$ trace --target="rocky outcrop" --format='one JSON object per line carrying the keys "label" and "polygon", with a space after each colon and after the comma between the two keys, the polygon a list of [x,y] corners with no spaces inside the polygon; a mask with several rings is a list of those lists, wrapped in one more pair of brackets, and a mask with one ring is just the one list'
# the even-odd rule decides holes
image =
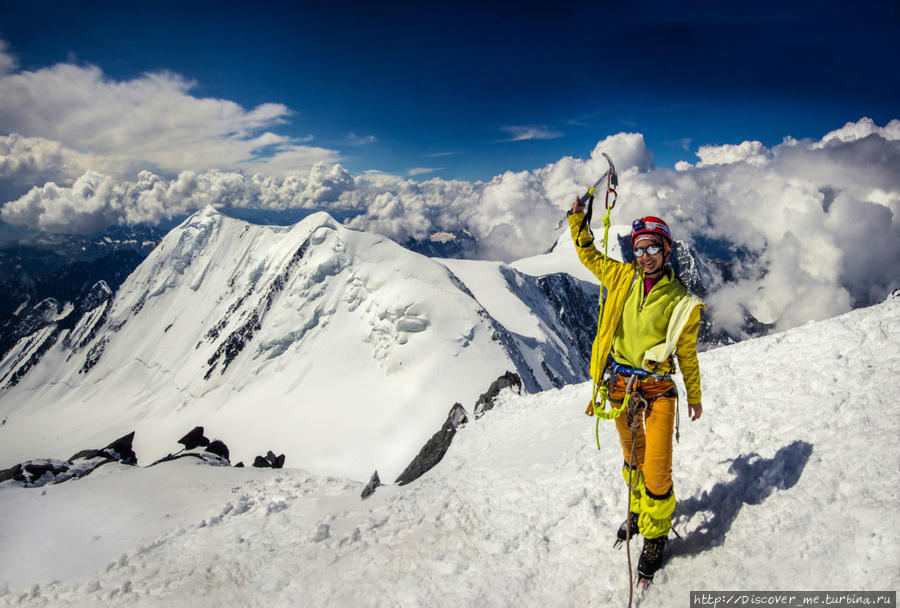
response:
{"label": "rocky outcrop", "polygon": [[373,474],[368,483],[364,488],[361,494],[361,499],[365,500],[373,494],[377,488],[383,485],[380,480],[380,478],[377,469]]}
{"label": "rocky outcrop", "polygon": [[134,431],[99,449],[90,449],[79,451],[67,460],[45,459],[30,460],[0,471],[0,483],[11,481],[16,482],[26,487],[37,487],[52,484],[56,484],[86,476],[101,466],[114,462],[130,465],[137,465],[137,458],[132,448]]}
{"label": "rocky outcrop", "polygon": [[440,462],[449,448],[458,427],[468,422],[468,416],[461,404],[456,403],[451,409],[446,420],[439,431],[432,436],[413,460],[395,481],[399,485],[405,485],[417,479]]}
{"label": "rocky outcrop", "polygon": [[204,427],[196,426],[177,442],[184,446],[179,452],[171,453],[148,466],[153,466],[163,463],[187,457],[195,458],[215,466],[231,466],[229,449],[223,441],[217,439],[210,441],[204,434]]}
{"label": "rocky outcrop", "polygon": [[283,467],[285,460],[285,455],[281,454],[276,456],[271,450],[267,452],[266,456],[257,456],[254,461],[253,466],[259,468],[268,468],[279,469]]}
{"label": "rocky outcrop", "polygon": [[514,389],[517,393],[521,393],[522,387],[522,383],[520,377],[511,371],[507,371],[490,385],[487,391],[480,396],[475,405],[474,412],[476,419],[481,417],[487,411],[493,408],[497,397],[502,390],[506,388]]}

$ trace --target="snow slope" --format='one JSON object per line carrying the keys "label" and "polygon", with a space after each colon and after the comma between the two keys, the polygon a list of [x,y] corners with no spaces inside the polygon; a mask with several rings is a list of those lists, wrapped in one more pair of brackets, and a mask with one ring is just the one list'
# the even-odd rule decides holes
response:
{"label": "snow slope", "polygon": [[[601,425],[601,450],[595,448],[593,420],[582,415],[590,387],[582,384],[525,396],[504,395],[495,409],[460,430],[442,463],[418,481],[405,487],[382,487],[366,502],[359,499],[362,484],[288,469],[280,471],[207,467],[179,461],[148,469],[108,468],[79,481],[34,489],[0,485],[0,604],[15,606],[603,606],[627,603],[626,553],[612,549],[612,539],[626,509],[620,450],[611,422]],[[705,412],[695,424],[683,419],[681,444],[675,447],[676,526],[684,538],[670,543],[670,558],[639,605],[684,607],[690,590],[896,589],[900,584],[900,518],[897,514],[899,402],[883,390],[900,367],[900,298],[835,318],[701,354]]]}
{"label": "snow slope", "polygon": [[[517,371],[530,392],[587,378],[586,340],[590,339],[596,296],[566,277],[526,279],[507,269],[509,283],[520,288],[507,296],[543,319],[539,336],[527,328],[505,328],[443,264],[405,249],[382,236],[348,229],[320,212],[290,227],[258,226],[224,216],[210,207],[196,213],[171,232],[123,284],[113,298],[69,328],[50,325],[17,345],[0,364],[0,418],[0,468],[35,456],[65,458],[83,447],[98,446],[135,429],[135,448],[146,463],[172,451],[175,439],[197,424],[230,446],[234,463],[271,450],[287,454],[288,462],[317,472],[365,480],[377,468],[385,479],[394,479],[442,423],[454,401],[470,407],[496,378],[508,370]],[[556,321],[563,307],[580,312],[570,325]]]}

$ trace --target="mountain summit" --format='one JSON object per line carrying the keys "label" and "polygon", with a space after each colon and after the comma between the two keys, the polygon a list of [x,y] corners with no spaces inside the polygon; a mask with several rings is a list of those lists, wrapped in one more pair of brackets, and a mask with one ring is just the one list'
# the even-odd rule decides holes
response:
{"label": "mountain summit", "polygon": [[[507,306],[485,301],[482,271],[467,273],[478,289],[471,288],[450,270],[451,266],[410,251],[384,237],[346,228],[324,213],[316,213],[291,227],[261,226],[230,218],[207,206],[170,232],[116,292],[111,302],[82,317],[74,328],[45,328],[63,338],[49,343],[38,337],[18,343],[0,364],[0,412],[6,419],[5,430],[28,440],[1,443],[0,460],[16,461],[34,453],[65,452],[116,433],[136,430],[135,449],[152,457],[166,455],[172,435],[198,424],[227,439],[238,460],[270,448],[286,453],[292,465],[363,480],[377,467],[387,479],[400,472],[444,419],[454,400],[469,406],[504,371],[517,371],[529,392],[586,379],[590,327],[596,314],[596,288],[563,274],[532,278],[504,265],[492,264],[494,293],[505,292]],[[15,386],[1,379],[16,376]]]}

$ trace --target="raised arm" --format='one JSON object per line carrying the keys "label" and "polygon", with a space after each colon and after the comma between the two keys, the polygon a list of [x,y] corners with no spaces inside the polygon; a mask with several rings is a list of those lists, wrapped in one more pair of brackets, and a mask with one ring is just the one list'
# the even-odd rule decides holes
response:
{"label": "raised arm", "polygon": [[604,256],[597,248],[594,242],[594,237],[586,225],[583,230],[579,230],[584,217],[584,207],[577,198],[568,214],[568,219],[572,238],[580,260],[597,278],[601,279],[603,260],[607,259],[607,282],[616,283],[626,270],[630,269],[630,265]]}

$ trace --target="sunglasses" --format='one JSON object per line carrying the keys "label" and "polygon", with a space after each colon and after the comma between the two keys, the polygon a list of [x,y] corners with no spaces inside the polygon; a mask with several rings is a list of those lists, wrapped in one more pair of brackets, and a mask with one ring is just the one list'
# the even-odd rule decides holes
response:
{"label": "sunglasses", "polygon": [[663,250],[663,246],[659,244],[654,244],[644,247],[638,247],[634,248],[634,254],[636,258],[641,258],[646,253],[650,255],[655,255]]}

